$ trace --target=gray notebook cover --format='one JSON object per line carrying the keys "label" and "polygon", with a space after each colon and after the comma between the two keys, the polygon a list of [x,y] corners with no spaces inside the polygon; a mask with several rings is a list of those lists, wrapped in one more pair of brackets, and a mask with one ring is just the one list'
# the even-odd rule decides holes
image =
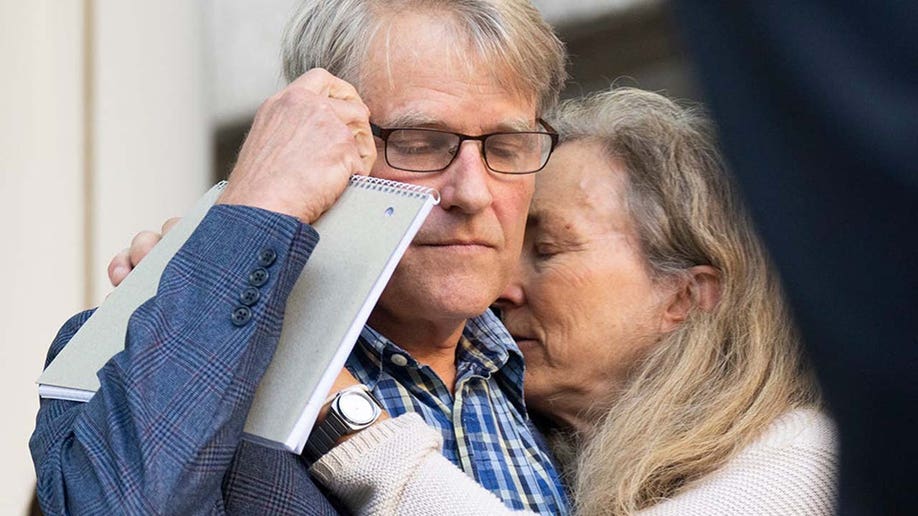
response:
{"label": "gray notebook cover", "polygon": [[129,317],[140,305],[155,295],[163,271],[170,260],[190,236],[224,189],[227,183],[221,182],[209,190],[179,222],[175,225],[107,298],[84,324],[38,378],[40,397],[87,401],[100,386],[96,374],[112,356],[123,350]]}
{"label": "gray notebook cover", "polygon": [[[288,298],[280,340],[273,359],[259,385],[244,428],[247,438],[265,445],[300,453],[326,396],[395,267],[432,207],[440,200],[436,190],[355,175],[340,198],[314,225],[320,236],[320,240]],[[41,396],[86,401],[99,387],[96,373],[110,357],[123,349],[128,319],[138,306],[154,295],[161,274],[169,260],[187,239],[219,194],[222,184],[211,190],[180,223],[176,225],[98,309],[38,379]]]}

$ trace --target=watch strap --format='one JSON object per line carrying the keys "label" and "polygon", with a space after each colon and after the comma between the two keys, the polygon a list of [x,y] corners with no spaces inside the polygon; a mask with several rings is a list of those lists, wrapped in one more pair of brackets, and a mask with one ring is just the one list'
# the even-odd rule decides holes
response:
{"label": "watch strap", "polygon": [[[350,434],[372,424],[378,419],[382,406],[372,393],[368,387],[362,384],[358,384],[343,389],[330,397],[330,404],[324,420],[315,425],[304,447],[303,454],[308,458],[315,461],[334,447],[342,436]],[[356,392],[363,395],[379,408],[373,420],[368,423],[357,428],[353,427],[343,420],[338,411],[336,401],[343,395]]]}
{"label": "watch strap", "polygon": [[313,429],[304,447],[304,452],[311,460],[316,460],[327,452],[337,444],[337,440],[345,434],[345,430],[336,414],[330,410],[324,421],[316,425]]}

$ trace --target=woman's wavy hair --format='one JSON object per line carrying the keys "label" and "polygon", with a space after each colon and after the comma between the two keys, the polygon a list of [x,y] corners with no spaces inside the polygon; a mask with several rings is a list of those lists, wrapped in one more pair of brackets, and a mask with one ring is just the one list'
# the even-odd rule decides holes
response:
{"label": "woman's wavy hair", "polygon": [[818,404],[819,395],[806,363],[777,278],[745,211],[715,145],[711,124],[697,107],[683,107],[661,95],[632,88],[614,88],[606,92],[564,103],[550,120],[566,141],[600,142],[609,160],[624,164],[627,178],[627,202],[651,276],[658,281],[673,280],[695,265],[711,265],[720,273],[720,299],[712,310],[694,309],[677,329],[665,335],[638,366],[606,416],[586,440],[573,467],[572,480],[577,513],[588,514],[629,514],[676,494],[721,466],[758,436],[778,416],[795,407]]}
{"label": "woman's wavy hair", "polygon": [[[455,66],[467,65],[470,72],[478,71],[476,67],[486,66],[493,79],[506,88],[533,97],[539,114],[554,107],[566,78],[566,52],[563,44],[529,0],[302,0],[285,30],[282,47],[283,69],[286,80],[290,82],[311,68],[320,67],[354,85],[358,91],[363,91],[361,84],[367,71],[365,61],[372,43],[385,44],[388,27],[394,19],[407,13],[427,13],[436,18],[450,20],[454,35],[453,41],[443,41],[442,50]],[[475,55],[465,55],[470,48]]]}

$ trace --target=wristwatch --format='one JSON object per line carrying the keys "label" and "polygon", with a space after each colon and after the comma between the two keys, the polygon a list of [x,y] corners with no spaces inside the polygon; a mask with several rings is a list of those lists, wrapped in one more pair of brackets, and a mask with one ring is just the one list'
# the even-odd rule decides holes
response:
{"label": "wristwatch", "polygon": [[329,451],[342,436],[352,434],[373,424],[380,417],[382,408],[380,404],[365,385],[359,384],[343,389],[334,395],[331,402],[325,419],[314,427],[304,447],[304,453],[310,460],[316,460]]}

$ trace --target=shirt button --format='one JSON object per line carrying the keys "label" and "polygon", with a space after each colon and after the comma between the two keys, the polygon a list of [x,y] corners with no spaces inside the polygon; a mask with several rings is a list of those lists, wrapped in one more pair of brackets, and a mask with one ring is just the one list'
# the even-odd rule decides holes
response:
{"label": "shirt button", "polygon": [[269,275],[267,270],[263,268],[257,268],[250,273],[249,278],[249,282],[251,286],[258,287],[262,286],[268,281]]}
{"label": "shirt button", "polygon": [[243,305],[248,306],[252,306],[258,301],[260,297],[260,293],[258,289],[253,287],[249,287],[241,292],[240,297],[240,301]]}
{"label": "shirt button", "polygon": [[390,361],[397,366],[402,367],[408,365],[408,359],[404,355],[400,354],[394,354],[390,356]]}
{"label": "shirt button", "polygon": [[273,249],[269,248],[265,248],[258,252],[258,263],[263,267],[268,267],[274,263],[276,259],[277,255]]}
{"label": "shirt button", "polygon": [[232,323],[237,326],[242,326],[249,322],[252,316],[251,310],[247,307],[243,306],[239,306],[233,310],[231,317]]}

